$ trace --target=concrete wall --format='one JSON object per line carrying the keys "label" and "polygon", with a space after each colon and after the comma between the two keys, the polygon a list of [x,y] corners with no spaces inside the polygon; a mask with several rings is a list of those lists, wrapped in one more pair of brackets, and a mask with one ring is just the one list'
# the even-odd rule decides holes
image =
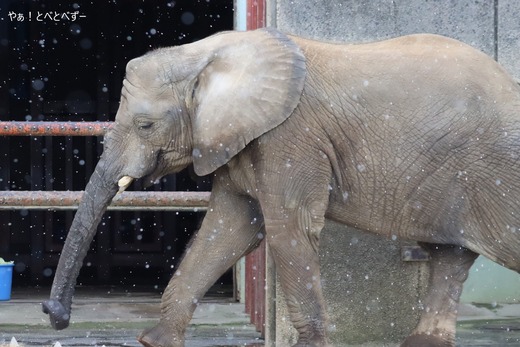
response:
{"label": "concrete wall", "polygon": [[[297,0],[293,1],[277,0],[275,15],[270,17],[278,28],[286,32],[310,38],[331,40],[341,42],[363,42],[389,38],[412,33],[425,32],[442,34],[464,41],[480,48],[490,55],[494,55],[494,2],[489,0],[431,1],[398,0],[390,1],[334,0]],[[269,1],[272,5],[275,1]]]}
{"label": "concrete wall", "polygon": [[286,32],[310,38],[342,42],[364,42],[389,38],[407,34],[424,32],[440,34],[455,38],[474,46],[494,57],[514,75],[520,78],[520,59],[517,59],[520,48],[520,22],[517,17],[520,12],[520,3],[516,0],[440,0],[436,1],[416,0],[368,1],[360,0],[267,0],[268,7],[268,25],[277,27]]}
{"label": "concrete wall", "polygon": [[[361,0],[267,0],[267,25],[276,27],[285,32],[309,38],[338,42],[364,42],[423,32],[440,34],[461,40],[478,48],[499,61],[514,76],[520,80],[520,22],[517,17],[520,12],[520,0],[440,0],[436,1],[416,0],[371,1]],[[325,293],[335,328],[333,342],[355,344],[376,340],[390,346],[392,341],[399,341],[415,324],[421,297],[424,293],[428,274],[427,264],[423,263],[403,263],[399,257],[399,242],[377,238],[329,222],[323,234],[320,248]],[[469,301],[485,302],[485,300],[517,302],[516,291],[506,291],[501,297],[495,283],[500,282],[503,287],[518,286],[518,276],[512,277],[510,272],[504,270],[494,283],[482,286],[484,268],[495,273],[496,267],[488,262],[480,260],[472,270],[471,278],[463,296]],[[276,333],[268,329],[271,345],[281,346],[288,345],[295,336],[287,317],[283,301],[283,295],[279,289],[272,295],[268,312],[276,325]],[[479,292],[480,287],[488,288],[491,294]]]}
{"label": "concrete wall", "polygon": [[516,0],[495,0],[498,2],[496,10],[497,25],[496,28],[496,49],[498,57],[498,62],[502,64],[519,82],[520,78],[520,22],[519,18],[520,10],[520,1]]}

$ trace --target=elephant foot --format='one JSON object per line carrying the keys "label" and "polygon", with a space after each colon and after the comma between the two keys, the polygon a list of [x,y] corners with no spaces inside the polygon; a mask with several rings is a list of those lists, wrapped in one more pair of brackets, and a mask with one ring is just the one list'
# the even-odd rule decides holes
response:
{"label": "elephant foot", "polygon": [[291,347],[327,347],[331,346],[326,340],[320,339],[315,339],[311,340],[303,339],[300,338],[296,344]]}
{"label": "elephant foot", "polygon": [[428,334],[417,334],[415,335],[411,335],[407,337],[405,341],[401,345],[401,347],[453,347],[455,346],[454,342],[449,339],[445,339],[436,335]]}
{"label": "elephant foot", "polygon": [[138,336],[137,340],[143,345],[147,347],[184,347],[184,337],[177,334],[172,330],[170,325],[167,325],[161,322],[159,322],[155,327],[149,328],[145,330]]}

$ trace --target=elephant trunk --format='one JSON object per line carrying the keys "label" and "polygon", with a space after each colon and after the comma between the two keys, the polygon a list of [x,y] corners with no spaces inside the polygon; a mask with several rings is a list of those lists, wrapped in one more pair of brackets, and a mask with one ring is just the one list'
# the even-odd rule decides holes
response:
{"label": "elephant trunk", "polygon": [[101,158],[86,187],[85,192],[66,239],[59,261],[51,291],[50,298],[42,303],[43,312],[49,314],[52,327],[57,330],[65,329],[69,324],[72,299],[77,278],[92,240],[97,230],[98,225],[108,205],[117,192],[116,177],[112,170],[107,170],[104,165],[109,165],[105,159]]}

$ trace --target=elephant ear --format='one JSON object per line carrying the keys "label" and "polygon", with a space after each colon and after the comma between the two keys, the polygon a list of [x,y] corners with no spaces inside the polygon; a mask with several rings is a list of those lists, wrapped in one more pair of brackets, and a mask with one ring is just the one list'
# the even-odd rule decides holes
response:
{"label": "elephant ear", "polygon": [[225,164],[251,141],[281,124],[291,115],[299,102],[306,75],[305,58],[297,45],[283,34],[273,29],[263,29],[249,32],[230,32],[211,37],[209,44],[216,48],[209,53],[209,59],[194,83],[193,102],[195,110],[192,121],[193,131],[193,159],[195,172],[199,175],[206,175]]}

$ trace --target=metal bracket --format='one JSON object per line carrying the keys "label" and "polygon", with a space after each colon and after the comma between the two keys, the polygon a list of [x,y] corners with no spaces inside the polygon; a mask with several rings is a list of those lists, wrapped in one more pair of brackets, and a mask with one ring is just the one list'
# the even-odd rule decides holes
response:
{"label": "metal bracket", "polygon": [[402,261],[414,262],[423,261],[430,261],[430,257],[429,252],[428,252],[421,247],[417,245],[415,246],[402,246],[401,249],[401,257]]}

